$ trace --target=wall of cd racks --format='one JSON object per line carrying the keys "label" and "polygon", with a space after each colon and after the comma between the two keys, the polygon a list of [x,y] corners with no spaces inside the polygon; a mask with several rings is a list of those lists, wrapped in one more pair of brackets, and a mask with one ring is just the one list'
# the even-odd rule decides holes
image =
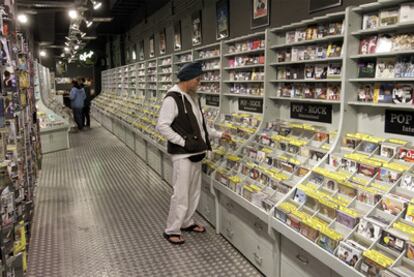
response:
{"label": "wall of cd racks", "polygon": [[3,1],[0,5],[1,14],[0,19],[1,33],[0,31],[1,59],[0,65],[1,73],[0,122],[0,202],[0,276],[23,276],[27,268],[27,253],[30,243],[32,220],[34,209],[34,202],[35,188],[41,165],[41,151],[39,121],[36,113],[35,86],[35,77],[37,73],[34,67],[34,61],[26,35],[17,28],[17,24],[14,1]]}
{"label": "wall of cd racks", "polygon": [[[166,152],[165,141],[154,129],[163,96],[175,80],[175,74],[184,63],[195,60],[202,62],[205,71],[199,92],[203,108],[209,124],[217,129],[231,131],[233,142],[212,141],[213,150],[203,162],[203,181],[199,212],[229,241],[267,276],[370,276],[375,273],[384,276],[414,276],[414,244],[411,239],[414,234],[414,135],[413,114],[414,81],[412,75],[414,46],[414,3],[409,1],[389,0],[349,8],[342,12],[334,13],[249,35],[109,70],[102,72],[103,92],[94,100],[93,114],[102,125],[120,138],[169,183],[172,167]],[[127,75],[129,86],[125,87]]]}

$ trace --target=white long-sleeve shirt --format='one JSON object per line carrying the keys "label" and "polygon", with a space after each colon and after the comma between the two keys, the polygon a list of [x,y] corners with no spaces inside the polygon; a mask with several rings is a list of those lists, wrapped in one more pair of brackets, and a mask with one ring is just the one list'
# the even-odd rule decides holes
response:
{"label": "white long-sleeve shirt", "polygon": [[[163,102],[161,107],[159,116],[156,128],[168,141],[174,144],[184,147],[186,141],[181,136],[170,127],[172,123],[178,114],[178,108],[175,101],[172,97],[166,97]],[[197,99],[194,99],[189,95],[181,90],[177,84],[168,91],[174,91],[182,93],[187,99],[190,103],[194,114],[197,120],[203,140],[205,140],[205,132],[203,126],[203,115],[199,107]],[[193,155],[204,153],[204,152],[185,154],[172,154],[172,161],[176,160],[189,157]],[[207,129],[208,133],[211,137],[221,137],[222,132],[216,130],[210,127],[206,124]]]}

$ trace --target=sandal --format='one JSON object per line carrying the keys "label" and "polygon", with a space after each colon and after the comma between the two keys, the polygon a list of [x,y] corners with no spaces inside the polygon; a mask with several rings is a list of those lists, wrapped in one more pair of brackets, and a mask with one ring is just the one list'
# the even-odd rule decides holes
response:
{"label": "sandal", "polygon": [[[169,242],[172,244],[178,245],[183,244],[184,244],[185,241],[183,240],[181,235],[173,234],[169,234],[163,233],[163,237]],[[181,239],[177,241],[174,240],[171,240],[171,238],[177,238]]]}
{"label": "sandal", "polygon": [[[194,224],[190,225],[191,226],[185,228],[181,228],[182,231],[193,232],[199,233],[203,233],[206,232],[206,228],[204,226],[197,224]],[[196,229],[196,228],[201,229],[202,229],[201,231]]]}

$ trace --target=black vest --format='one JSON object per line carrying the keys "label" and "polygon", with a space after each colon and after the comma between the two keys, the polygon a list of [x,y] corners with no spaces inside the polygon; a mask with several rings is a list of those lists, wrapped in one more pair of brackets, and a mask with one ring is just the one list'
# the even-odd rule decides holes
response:
{"label": "black vest", "polygon": [[[180,146],[181,145],[174,144],[168,141],[167,149],[168,153],[173,154],[186,154],[202,152],[207,150],[211,150],[211,147],[205,121],[203,115],[203,127],[205,134],[205,140],[202,139],[200,130],[197,119],[193,112],[191,104],[185,96],[184,97],[185,105],[187,113],[185,113],[183,102],[183,98],[180,92],[171,91],[164,97],[172,97],[175,101],[178,108],[178,114],[172,123],[171,128],[177,133],[185,140],[193,140],[197,147],[194,151],[188,152],[185,148]],[[199,101],[199,108],[201,112],[201,106]]]}

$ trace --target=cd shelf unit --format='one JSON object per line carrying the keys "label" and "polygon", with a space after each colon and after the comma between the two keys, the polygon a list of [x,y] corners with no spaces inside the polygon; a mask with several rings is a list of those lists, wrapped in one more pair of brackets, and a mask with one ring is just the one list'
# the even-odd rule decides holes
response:
{"label": "cd shelf unit", "polygon": [[[199,93],[201,103],[209,125],[232,133],[233,141],[227,144],[218,139],[212,139],[213,150],[203,162],[203,183],[199,211],[208,220],[263,273],[270,276],[364,276],[369,271],[382,271],[400,276],[412,276],[414,272],[414,247],[407,237],[414,234],[414,205],[409,202],[414,196],[414,153],[412,123],[407,123],[412,116],[414,78],[406,67],[414,63],[411,59],[414,50],[403,42],[413,34],[413,6],[403,6],[411,1],[389,0],[348,8],[343,12],[334,13],[249,35],[161,57],[121,68],[110,69],[102,73],[103,92],[94,102],[94,115],[106,128],[115,133],[119,106],[125,110],[134,142],[127,144],[166,180],[171,183],[171,166],[164,142],[154,129],[164,90],[173,85],[174,77],[182,65],[192,60],[201,62],[205,71]],[[145,83],[146,97],[121,94],[122,87],[131,91],[131,77],[135,73],[137,86]],[[376,20],[383,25],[368,29]],[[399,11],[401,19],[395,20],[395,10]],[[410,19],[406,21],[407,10],[411,10]],[[124,141],[126,135],[117,135]]]}
{"label": "cd shelf unit", "polygon": [[157,61],[154,57],[154,59],[150,60],[147,61],[146,72],[146,88],[147,92],[150,92],[157,91]]}
{"label": "cd shelf unit", "polygon": [[173,70],[173,66],[172,55],[166,55],[168,56],[164,56],[157,59],[157,68],[158,68],[157,72],[158,80],[157,78],[158,86],[157,90],[161,92],[167,92],[169,88],[171,88],[173,84],[174,79]]}

